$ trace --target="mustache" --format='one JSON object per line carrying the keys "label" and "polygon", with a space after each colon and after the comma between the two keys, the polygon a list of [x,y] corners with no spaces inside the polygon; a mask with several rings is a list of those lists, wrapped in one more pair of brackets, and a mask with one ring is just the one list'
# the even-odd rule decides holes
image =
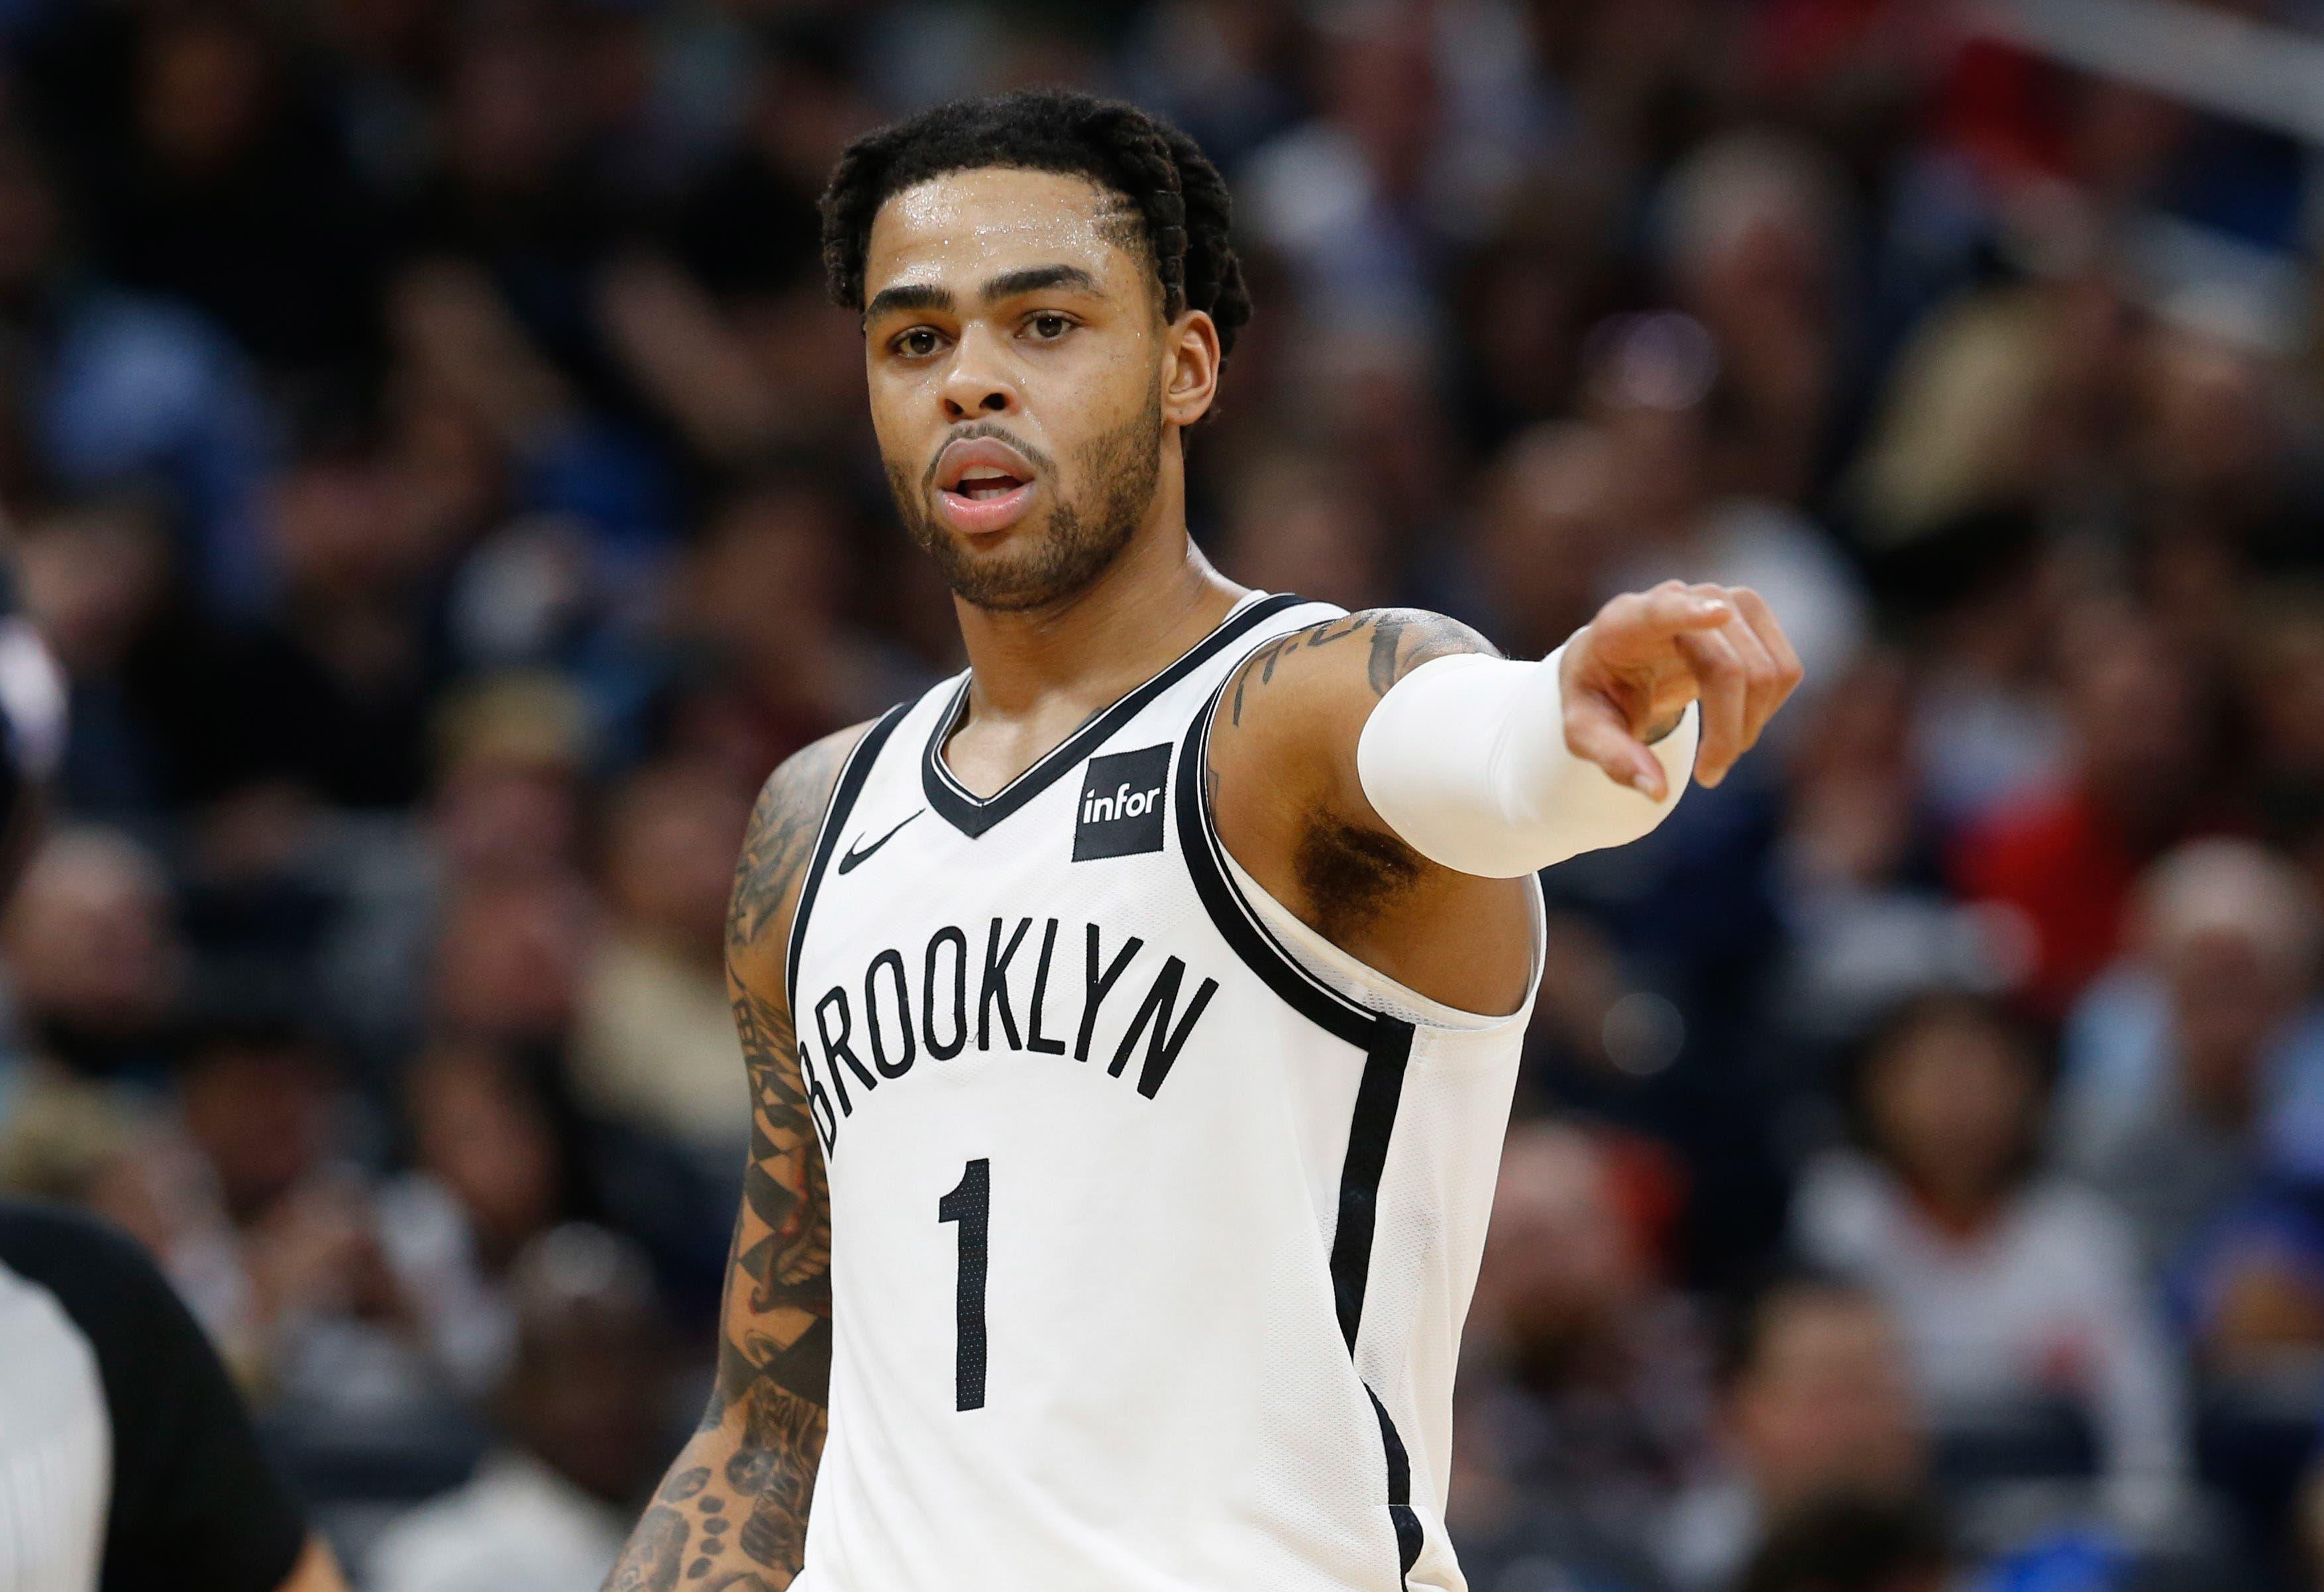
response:
{"label": "mustache", "polygon": [[1046,453],[1031,445],[997,421],[974,421],[950,432],[932,453],[922,476],[922,491],[931,490],[945,450],[954,443],[988,438],[1001,440],[1021,454],[1027,461],[1046,476],[1055,477],[1053,461]]}

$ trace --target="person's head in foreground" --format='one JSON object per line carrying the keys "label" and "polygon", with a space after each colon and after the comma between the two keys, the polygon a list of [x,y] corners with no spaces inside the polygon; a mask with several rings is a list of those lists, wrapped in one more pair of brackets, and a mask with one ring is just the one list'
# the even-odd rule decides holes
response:
{"label": "person's head in foreground", "polygon": [[1252,309],[1231,240],[1225,182],[1188,136],[1130,107],[1052,89],[953,104],[858,142],[840,163],[824,200],[825,268],[835,300],[862,314],[871,410],[901,520],[965,603],[997,612],[1046,609],[1079,594],[1146,533],[1171,531],[1183,521],[1183,433],[1212,408],[1223,360]]}

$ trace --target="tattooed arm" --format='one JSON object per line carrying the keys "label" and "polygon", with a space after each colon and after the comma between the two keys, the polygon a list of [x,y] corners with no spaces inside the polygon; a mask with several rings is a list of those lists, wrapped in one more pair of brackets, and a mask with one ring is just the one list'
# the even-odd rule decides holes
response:
{"label": "tattooed arm", "polygon": [[1265,889],[1335,944],[1411,988],[1466,1010],[1507,1011],[1521,1001],[1529,971],[1529,904],[1517,882],[1462,876],[1432,863],[1390,831],[1364,797],[1356,766],[1356,746],[1367,717],[1391,686],[1423,662],[1464,653],[1499,654],[1480,634],[1452,619],[1416,610],[1369,610],[1284,636],[1259,648],[1230,679],[1213,720],[1206,778],[1221,835],[1231,853]]}
{"label": "tattooed arm", "polygon": [[752,1146],[724,1299],[715,1386],[701,1427],[676,1460],[605,1585],[608,1592],[776,1592],[789,1586],[802,1564],[809,1504],[825,1431],[830,1360],[829,1218],[823,1163],[806,1103],[785,982],[785,944],[816,832],[844,759],[862,732],[860,726],[816,743],[790,759],[768,780],[751,818],[729,906],[727,980],[752,1098]]}
{"label": "tattooed arm", "polygon": [[[1613,599],[1548,662],[1450,662],[1393,691],[1424,665],[1465,654],[1497,655],[1477,633],[1443,617],[1410,610],[1370,610],[1278,639],[1259,649],[1233,676],[1214,717],[1207,776],[1222,839],[1258,881],[1333,943],[1420,992],[1469,1010],[1508,1012],[1521,999],[1528,970],[1528,873],[1568,855],[1637,838],[1662,817],[1689,775],[1717,785],[1799,681],[1799,663],[1765,603],[1748,589],[1673,583]],[[1697,703],[1700,731],[1657,745]]]}

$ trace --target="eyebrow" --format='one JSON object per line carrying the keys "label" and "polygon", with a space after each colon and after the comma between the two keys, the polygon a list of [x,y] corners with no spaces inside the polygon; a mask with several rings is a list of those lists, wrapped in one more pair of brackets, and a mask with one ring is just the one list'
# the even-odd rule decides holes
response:
{"label": "eyebrow", "polygon": [[867,321],[890,310],[948,310],[954,306],[954,297],[948,290],[935,285],[906,283],[883,289],[864,306],[863,317]]}
{"label": "eyebrow", "polygon": [[[1090,271],[1072,264],[1057,263],[1015,270],[986,281],[979,297],[985,304],[1051,289],[1066,288],[1092,293],[1101,292],[1099,281]],[[948,289],[930,284],[907,283],[883,289],[866,304],[862,317],[868,321],[891,310],[945,311],[954,308],[954,297]]]}
{"label": "eyebrow", "polygon": [[1005,273],[985,282],[982,296],[987,303],[1012,297],[1063,287],[1094,293],[1100,290],[1097,281],[1090,271],[1074,265],[1060,263],[1027,268]]}

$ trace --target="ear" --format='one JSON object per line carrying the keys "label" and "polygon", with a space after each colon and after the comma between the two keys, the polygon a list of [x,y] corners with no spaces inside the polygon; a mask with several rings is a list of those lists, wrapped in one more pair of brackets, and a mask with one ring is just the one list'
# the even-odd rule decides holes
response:
{"label": "ear", "polygon": [[1214,400],[1223,357],[1217,329],[1207,311],[1188,308],[1165,328],[1162,407],[1166,422],[1182,428],[1191,426],[1206,413]]}

